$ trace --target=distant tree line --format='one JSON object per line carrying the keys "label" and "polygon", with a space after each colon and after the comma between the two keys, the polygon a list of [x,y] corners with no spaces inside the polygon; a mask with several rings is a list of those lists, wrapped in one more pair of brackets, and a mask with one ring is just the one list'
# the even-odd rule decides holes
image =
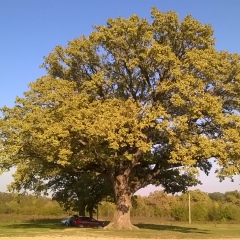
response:
{"label": "distant tree line", "polygon": [[12,214],[31,215],[52,216],[61,216],[67,213],[66,212],[61,206],[60,206],[58,202],[54,201],[53,201],[49,198],[40,196],[38,197],[34,195],[18,195],[10,193],[1,193],[0,191],[0,214]]}
{"label": "distant tree line", "polygon": [[[212,193],[206,193],[199,190],[190,191],[191,215],[192,221],[196,221],[235,222],[240,222],[240,191],[231,191],[223,193],[216,192]],[[170,219],[178,221],[188,221],[189,213],[189,197],[188,192],[178,195],[169,195],[163,191],[156,191],[147,196],[136,195],[132,197],[132,206],[131,217],[157,217],[166,219]],[[30,215],[53,216],[66,216],[76,213],[74,210],[74,205],[72,209],[68,208],[68,211],[56,201],[46,197],[31,195],[18,195],[11,193],[0,193],[0,214],[15,214]],[[114,213],[115,207],[114,203],[109,201],[102,201],[99,205],[95,214],[95,218],[98,213],[98,217],[107,219],[111,219]]]}
{"label": "distant tree line", "polygon": [[[240,222],[240,191],[231,191],[224,193],[216,192],[208,194],[199,190],[190,191],[191,201],[190,200],[191,207],[191,217],[193,221],[209,221],[226,222],[224,221]],[[189,213],[189,197],[188,192],[178,195],[173,196],[167,194],[163,191],[156,191],[145,197],[137,195],[132,198],[132,203],[133,207],[131,213],[132,217],[156,217],[169,219],[170,218],[177,221],[188,221]],[[113,212],[114,206],[107,202],[103,202],[99,209],[99,215],[109,217]]]}

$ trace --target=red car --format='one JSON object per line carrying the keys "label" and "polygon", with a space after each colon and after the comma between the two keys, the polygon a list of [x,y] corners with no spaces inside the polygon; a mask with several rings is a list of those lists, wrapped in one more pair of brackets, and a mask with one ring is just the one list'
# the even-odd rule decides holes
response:
{"label": "red car", "polygon": [[100,228],[104,227],[104,226],[103,222],[97,221],[96,219],[88,217],[79,217],[75,219],[73,223],[73,226],[81,228],[85,227],[94,228]]}

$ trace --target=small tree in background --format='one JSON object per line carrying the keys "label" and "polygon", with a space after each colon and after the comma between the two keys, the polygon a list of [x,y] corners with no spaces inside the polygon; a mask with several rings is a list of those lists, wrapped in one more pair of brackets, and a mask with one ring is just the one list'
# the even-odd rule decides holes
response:
{"label": "small tree in background", "polygon": [[73,173],[69,174],[65,174],[59,175],[52,179],[48,182],[46,188],[51,190],[53,193],[52,198],[61,204],[60,205],[64,207],[65,210],[70,210],[77,211],[80,216],[84,216],[87,211],[92,218],[99,204],[104,198],[108,197],[112,197],[113,191],[110,184],[107,181],[107,179],[100,175],[96,175],[89,173],[81,173],[79,174]]}
{"label": "small tree in background", "polygon": [[[211,200],[207,193],[205,193],[199,190],[193,190],[195,191],[190,191],[191,195],[191,212],[192,220],[199,221],[207,221],[209,216],[208,217],[210,207],[212,204]],[[185,193],[180,196],[177,196],[177,201],[174,203],[172,212],[172,216],[177,220],[183,221],[187,221],[189,217],[189,193]]]}
{"label": "small tree in background", "polygon": [[135,194],[132,198],[132,207],[131,216],[140,217],[151,217],[151,207],[148,207],[150,206],[146,204],[146,197],[144,197],[137,195],[135,197]]}

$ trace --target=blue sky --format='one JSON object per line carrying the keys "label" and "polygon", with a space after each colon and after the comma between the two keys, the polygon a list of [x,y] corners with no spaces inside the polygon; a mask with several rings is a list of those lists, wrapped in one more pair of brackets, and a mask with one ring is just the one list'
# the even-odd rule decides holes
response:
{"label": "blue sky", "polygon": [[[240,53],[240,0],[139,0],[30,0],[0,0],[0,103],[0,107],[5,106],[13,107],[16,96],[22,96],[24,91],[28,89],[27,85],[38,78],[45,74],[45,70],[39,67],[43,62],[43,56],[47,56],[56,45],[67,45],[67,42],[82,35],[88,35],[93,30],[92,25],[101,25],[106,23],[107,18],[115,18],[119,16],[128,18],[132,14],[136,14],[144,18],[151,20],[150,10],[153,5],[163,12],[170,10],[177,12],[180,19],[189,14],[203,23],[210,23],[215,31],[216,43],[216,49]],[[227,181],[219,183],[212,172],[209,178],[201,177],[204,183],[199,189],[209,192],[219,191],[223,192],[231,190],[239,190],[239,176],[234,183]],[[6,191],[6,185],[11,181],[11,174],[4,173],[0,178],[0,191]],[[155,189],[150,187],[141,191],[141,194],[145,194]]]}

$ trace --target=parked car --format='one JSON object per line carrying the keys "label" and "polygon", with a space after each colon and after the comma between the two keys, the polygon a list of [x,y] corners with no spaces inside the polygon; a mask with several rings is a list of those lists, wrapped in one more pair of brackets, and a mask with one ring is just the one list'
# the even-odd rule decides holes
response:
{"label": "parked car", "polygon": [[83,216],[75,217],[74,216],[67,219],[62,220],[61,223],[68,226],[69,227],[74,226],[72,227],[86,228],[84,227],[91,228],[100,228],[104,227],[104,223],[97,220],[93,218]]}
{"label": "parked car", "polygon": [[78,218],[80,217],[78,215],[74,215],[66,219],[61,220],[61,223],[69,227],[74,226],[74,221]]}

